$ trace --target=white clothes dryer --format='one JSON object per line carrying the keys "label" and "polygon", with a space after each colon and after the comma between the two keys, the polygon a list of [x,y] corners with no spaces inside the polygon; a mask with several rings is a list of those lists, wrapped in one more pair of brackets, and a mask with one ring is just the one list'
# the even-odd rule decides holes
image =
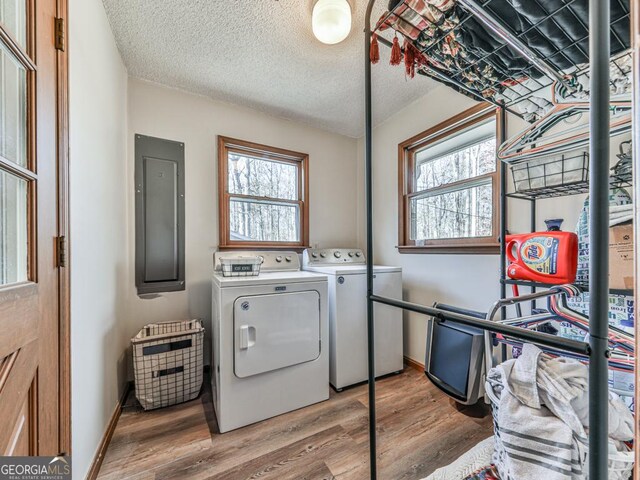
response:
{"label": "white clothes dryer", "polygon": [[[220,431],[222,433],[325,400],[329,398],[329,359],[327,291],[327,276],[301,271],[299,257],[295,252],[219,252],[214,255],[215,272],[213,276],[212,305],[212,379],[213,401]],[[258,256],[263,260],[259,276],[224,277],[220,271],[220,257]]]}

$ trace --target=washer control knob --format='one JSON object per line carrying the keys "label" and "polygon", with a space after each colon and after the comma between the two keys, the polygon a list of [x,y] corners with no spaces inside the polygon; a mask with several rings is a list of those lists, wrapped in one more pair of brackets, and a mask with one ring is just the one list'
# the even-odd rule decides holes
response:
{"label": "washer control knob", "polygon": [[359,251],[355,253],[355,256],[359,258],[360,257],[362,256],[362,253]]}
{"label": "washer control knob", "polygon": [[286,256],[285,258],[286,262],[290,262],[292,261],[292,257],[290,256]]}
{"label": "washer control knob", "polygon": [[324,258],[326,257],[326,253],[325,252],[321,252],[320,255],[323,259]]}
{"label": "washer control knob", "polygon": [[316,258],[318,257],[318,253],[314,252],[311,254],[312,258]]}
{"label": "washer control knob", "polygon": [[263,256],[259,256],[258,259],[259,257],[260,264],[263,264],[265,259],[264,258]]}
{"label": "washer control knob", "polygon": [[336,258],[340,258],[341,256],[341,252],[337,251],[336,252],[335,250],[334,255]]}
{"label": "washer control knob", "polygon": [[354,252],[350,252],[348,253],[349,257],[353,257],[354,256]]}
{"label": "washer control knob", "polygon": [[281,263],[283,261],[283,257],[281,256],[277,256],[276,258],[276,262]]}

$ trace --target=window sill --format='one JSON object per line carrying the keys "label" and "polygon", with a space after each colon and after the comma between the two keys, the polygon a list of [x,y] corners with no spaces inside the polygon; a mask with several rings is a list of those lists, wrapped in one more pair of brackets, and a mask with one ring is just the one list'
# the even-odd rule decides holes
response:
{"label": "window sill", "polygon": [[302,253],[306,249],[312,247],[308,246],[293,246],[271,245],[261,245],[249,244],[247,245],[230,245],[218,246],[218,251],[292,251],[298,253]]}
{"label": "window sill", "polygon": [[436,245],[414,246],[415,245],[395,246],[400,254],[487,254],[496,255],[500,253],[500,245],[496,243],[491,243],[489,244],[451,245]]}

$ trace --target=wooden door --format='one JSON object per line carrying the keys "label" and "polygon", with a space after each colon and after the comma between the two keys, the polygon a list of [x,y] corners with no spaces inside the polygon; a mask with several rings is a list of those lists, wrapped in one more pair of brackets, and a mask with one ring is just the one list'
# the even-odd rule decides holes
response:
{"label": "wooden door", "polygon": [[56,0],[1,0],[0,5],[0,455],[55,455],[60,453],[59,297],[57,248],[58,216],[58,91],[56,37],[55,32]]}

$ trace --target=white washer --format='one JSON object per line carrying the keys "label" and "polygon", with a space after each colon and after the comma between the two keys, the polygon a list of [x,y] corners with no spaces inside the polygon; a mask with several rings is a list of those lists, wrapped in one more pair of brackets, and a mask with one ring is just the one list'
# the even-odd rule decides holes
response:
{"label": "white washer", "polygon": [[[327,276],[301,271],[299,257],[295,252],[221,252],[214,255],[215,272],[213,278],[212,309],[212,377],[213,401],[220,431],[222,433],[300,408],[329,398],[328,314],[327,303]],[[260,276],[224,277],[220,272],[220,257],[261,256],[263,260]]]}
{"label": "white washer", "polygon": [[[364,252],[359,249],[307,249],[303,254],[303,270],[329,275],[330,368],[330,382],[336,390],[368,380],[367,356],[366,263]],[[403,362],[403,322],[401,310],[387,305],[376,304],[374,308],[375,318],[375,353],[376,377],[402,371],[404,367]],[[379,295],[400,300],[402,299],[402,269],[398,267],[374,266],[374,292]]]}

